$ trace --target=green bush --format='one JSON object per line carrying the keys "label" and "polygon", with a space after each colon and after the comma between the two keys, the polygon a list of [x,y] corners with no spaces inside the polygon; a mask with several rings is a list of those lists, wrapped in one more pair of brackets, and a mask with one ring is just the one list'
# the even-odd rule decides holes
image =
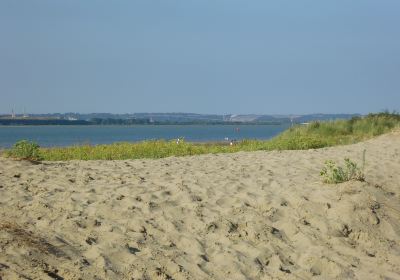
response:
{"label": "green bush", "polygon": [[[344,166],[338,166],[334,161],[330,160],[326,161],[324,166],[320,173],[323,179],[323,182],[331,184],[335,184],[344,182],[352,180],[365,181],[365,176],[363,171],[364,167],[363,168],[359,168],[357,164],[348,158],[344,158]],[[365,160],[365,151],[364,153],[363,160]],[[364,166],[364,162],[363,165]]]}
{"label": "green bush", "polygon": [[26,140],[21,140],[14,144],[13,148],[12,149],[8,151],[8,156],[19,159],[22,159],[36,161],[42,160],[41,152],[40,151],[40,147],[37,143],[28,141]]}

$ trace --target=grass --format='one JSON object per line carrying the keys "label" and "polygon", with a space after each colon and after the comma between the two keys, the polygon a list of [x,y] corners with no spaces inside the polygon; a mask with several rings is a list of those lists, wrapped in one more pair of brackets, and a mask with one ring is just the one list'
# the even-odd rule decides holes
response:
{"label": "grass", "polygon": [[370,114],[362,118],[360,117],[355,117],[349,120],[342,120],[327,122],[313,122],[306,126],[296,126],[283,133],[280,137],[287,138],[307,136],[319,139],[323,142],[325,146],[332,146],[344,144],[350,144],[362,141],[388,132],[395,128],[400,127],[400,114],[383,112],[385,113],[374,114]]}
{"label": "grass", "polygon": [[[264,141],[256,140],[245,140],[238,142],[231,146],[223,143],[190,143],[182,141],[178,144],[174,141],[165,141],[161,140],[153,141],[147,141],[135,143],[117,143],[105,145],[88,145],[53,148],[39,148],[39,155],[41,159],[51,161],[78,160],[117,160],[147,158],[162,158],[172,156],[183,156],[204,154],[211,153],[231,153],[240,151],[275,150],[300,150],[321,148],[331,146],[356,143],[390,131],[395,128],[400,127],[400,115],[396,113],[386,113],[372,114],[362,118],[358,117],[348,120],[342,120],[323,122],[313,122],[307,125],[297,125],[285,131],[271,140]],[[11,149],[5,153],[11,157],[19,158],[13,154]]]}

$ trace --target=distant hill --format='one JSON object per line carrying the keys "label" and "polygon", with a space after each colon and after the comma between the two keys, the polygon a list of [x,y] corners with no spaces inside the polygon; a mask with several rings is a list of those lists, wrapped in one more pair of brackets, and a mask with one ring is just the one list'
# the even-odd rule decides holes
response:
{"label": "distant hill", "polygon": [[296,123],[304,123],[314,121],[336,120],[339,119],[350,119],[356,116],[360,116],[360,114],[309,114],[307,115],[278,115],[280,116],[272,115],[232,115],[228,118],[225,118],[229,121],[242,122],[280,122],[284,123],[292,121]]}
{"label": "distant hill", "polygon": [[249,114],[237,115],[233,114],[227,115],[205,114],[183,113],[140,113],[122,114],[100,113],[81,114],[79,113],[55,113],[51,114],[32,114],[28,116],[17,115],[14,119],[9,115],[0,115],[0,125],[9,125],[22,124],[26,125],[33,124],[73,124],[77,125],[104,124],[179,124],[234,124],[261,123],[265,124],[288,123],[293,121],[295,123],[305,123],[318,120],[320,121],[342,119],[349,119],[355,116],[361,116],[358,114],[319,114],[297,115],[269,115]]}
{"label": "distant hill", "polygon": [[352,117],[361,116],[360,114],[309,114],[311,115],[306,115],[298,116],[294,118],[294,121],[298,123],[304,123],[318,120],[319,121],[323,121],[341,119],[351,119]]}

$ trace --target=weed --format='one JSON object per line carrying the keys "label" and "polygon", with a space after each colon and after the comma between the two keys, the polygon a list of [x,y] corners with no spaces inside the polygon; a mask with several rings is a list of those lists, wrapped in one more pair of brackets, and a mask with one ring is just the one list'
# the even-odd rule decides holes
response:
{"label": "weed", "polygon": [[[334,161],[330,160],[326,161],[324,166],[320,173],[322,178],[325,183],[334,184],[345,182],[351,180],[365,181],[365,176],[363,170],[359,168],[357,164],[348,158],[344,158],[344,166],[338,166]],[[365,161],[365,150],[363,156]],[[363,165],[364,167],[364,162]]]}
{"label": "weed", "polygon": [[8,156],[11,157],[21,159],[34,161],[38,161],[42,160],[42,158],[39,145],[37,143],[28,141],[26,140],[21,140],[14,144],[13,148],[7,152]]}

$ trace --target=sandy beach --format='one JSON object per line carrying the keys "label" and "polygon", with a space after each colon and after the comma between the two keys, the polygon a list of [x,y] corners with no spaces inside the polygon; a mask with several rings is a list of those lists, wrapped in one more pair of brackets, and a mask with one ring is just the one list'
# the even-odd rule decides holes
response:
{"label": "sandy beach", "polygon": [[[400,279],[400,132],[393,132],[362,143],[346,146],[304,151],[245,152],[152,160],[44,162],[39,164],[0,158],[0,279],[259,279]],[[346,156],[360,164],[364,148],[366,152],[365,182],[352,181],[336,185],[323,184],[319,174],[325,160],[331,159],[341,162]]]}

